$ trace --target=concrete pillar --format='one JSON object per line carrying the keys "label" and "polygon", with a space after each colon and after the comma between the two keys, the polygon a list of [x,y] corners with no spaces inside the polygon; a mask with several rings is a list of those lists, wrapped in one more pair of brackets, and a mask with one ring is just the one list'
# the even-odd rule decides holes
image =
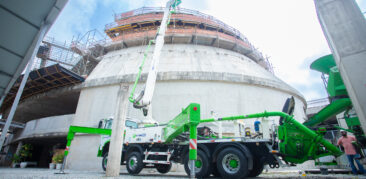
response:
{"label": "concrete pillar", "polygon": [[19,155],[19,153],[21,149],[22,145],[23,147],[23,143],[24,142],[20,141],[17,146],[15,154],[18,155]]}
{"label": "concrete pillar", "polygon": [[112,125],[112,130],[109,150],[108,157],[106,172],[106,176],[109,177],[115,177],[119,176],[120,168],[121,157],[123,145],[123,135],[125,126],[125,122],[127,114],[128,104],[128,94],[129,86],[126,84],[121,84],[118,92],[114,118]]}
{"label": "concrete pillar", "polygon": [[332,51],[334,58],[346,87],[349,95],[359,118],[363,130],[366,131],[366,69],[366,21],[358,6],[354,0],[314,0],[319,21],[323,30],[325,36]]}

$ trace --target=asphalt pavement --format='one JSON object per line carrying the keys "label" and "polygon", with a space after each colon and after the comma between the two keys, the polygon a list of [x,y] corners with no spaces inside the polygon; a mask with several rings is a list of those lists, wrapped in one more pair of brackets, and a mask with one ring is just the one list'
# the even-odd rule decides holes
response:
{"label": "asphalt pavement", "polygon": [[[120,176],[116,177],[106,177],[105,172],[99,171],[87,171],[65,170],[65,174],[54,174],[59,172],[59,170],[52,169],[38,168],[23,168],[25,169],[17,168],[0,168],[0,179],[39,179],[37,178],[46,179],[62,179],[64,178],[81,179],[116,178],[130,179],[149,178],[158,178],[162,179],[166,178],[173,179],[177,179],[188,178],[184,172],[170,172],[166,174],[162,174],[158,173],[155,169],[144,169],[140,174],[136,176],[132,176],[128,174],[126,170],[121,170]],[[313,178],[349,178],[366,178],[366,176],[360,175],[355,176],[348,174],[330,174],[326,175],[318,174],[305,174],[304,172],[297,170],[269,170],[264,172],[256,178]],[[215,179],[214,177],[210,177],[210,179]]]}

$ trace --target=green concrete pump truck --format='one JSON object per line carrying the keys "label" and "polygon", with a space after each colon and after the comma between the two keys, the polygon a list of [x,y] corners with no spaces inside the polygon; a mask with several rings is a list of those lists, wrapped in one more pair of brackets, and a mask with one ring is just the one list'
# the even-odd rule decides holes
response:
{"label": "green concrete pump truck", "polygon": [[[311,160],[330,155],[339,156],[343,153],[335,146],[322,137],[324,133],[323,131],[314,131],[295,120],[291,114],[293,110],[293,98],[289,98],[286,102],[282,112],[267,112],[252,114],[218,118],[200,119],[200,105],[195,103],[191,104],[172,120],[165,124],[145,126],[138,127],[137,123],[127,120],[125,129],[121,164],[125,165],[129,173],[134,175],[138,174],[144,168],[156,168],[159,173],[168,173],[173,162],[183,164],[188,176],[191,171],[189,161],[194,160],[194,167],[195,177],[206,177],[212,174],[215,176],[220,176],[224,178],[234,178],[253,177],[257,176],[262,172],[264,165],[268,165],[273,168],[283,166],[292,166]],[[279,116],[279,124],[275,129],[270,138],[254,138],[250,136],[242,137],[226,137],[220,138],[208,129],[209,135],[205,135],[197,126],[203,123],[220,122],[254,118],[263,118]],[[71,146],[70,145],[75,133],[96,133],[103,134],[98,153],[98,157],[103,157],[102,164],[104,170],[107,164],[110,136],[112,119],[107,119],[100,122],[100,128],[92,128],[71,126],[69,131],[67,146]]]}

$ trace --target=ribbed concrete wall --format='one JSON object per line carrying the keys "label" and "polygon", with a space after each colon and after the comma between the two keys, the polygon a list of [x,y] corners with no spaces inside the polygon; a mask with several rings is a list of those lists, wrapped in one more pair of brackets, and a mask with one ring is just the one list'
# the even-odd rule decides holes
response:
{"label": "ribbed concrete wall", "polygon": [[[209,118],[212,110],[222,116],[239,115],[267,111],[281,111],[285,101],[289,96],[294,96],[296,101],[295,116],[301,123],[305,117],[304,111],[305,101],[299,92],[282,81],[248,58],[236,52],[207,46],[174,44],[164,46],[160,61],[158,79],[153,99],[153,118],[162,123],[169,121],[181,112],[182,108],[186,107],[190,102],[201,103],[201,118]],[[83,85],[73,125],[96,127],[100,119],[113,116],[116,102],[118,84],[122,82],[132,84],[135,79],[138,67],[143,57],[144,47],[134,47],[108,53],[94,70]],[[99,136],[77,136],[72,144],[68,161],[68,167],[79,169],[101,168],[100,159],[96,158]],[[128,117],[142,118],[142,112],[132,108],[131,103],[128,110]],[[226,131],[233,131],[238,130],[232,123],[225,123]],[[253,121],[245,121],[246,126],[253,128]],[[86,140],[88,144],[91,148],[84,146]],[[83,162],[88,162],[88,166],[83,165]],[[149,66],[149,59],[145,66]],[[79,151],[84,151],[81,156]],[[147,73],[146,67],[143,72]],[[147,78],[145,74],[143,80]]]}
{"label": "ribbed concrete wall", "polygon": [[13,139],[13,141],[24,139],[39,138],[65,137],[66,137],[67,134],[70,126],[74,118],[74,114],[69,114],[71,115],[67,115],[53,116],[39,119],[30,121],[26,123],[25,127],[22,131],[17,133],[17,134]]}

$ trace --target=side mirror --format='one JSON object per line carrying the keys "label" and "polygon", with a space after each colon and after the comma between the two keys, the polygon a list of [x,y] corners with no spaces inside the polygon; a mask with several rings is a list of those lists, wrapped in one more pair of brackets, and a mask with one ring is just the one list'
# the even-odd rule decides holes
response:
{"label": "side mirror", "polygon": [[103,120],[100,120],[98,126],[98,128],[103,128]]}

